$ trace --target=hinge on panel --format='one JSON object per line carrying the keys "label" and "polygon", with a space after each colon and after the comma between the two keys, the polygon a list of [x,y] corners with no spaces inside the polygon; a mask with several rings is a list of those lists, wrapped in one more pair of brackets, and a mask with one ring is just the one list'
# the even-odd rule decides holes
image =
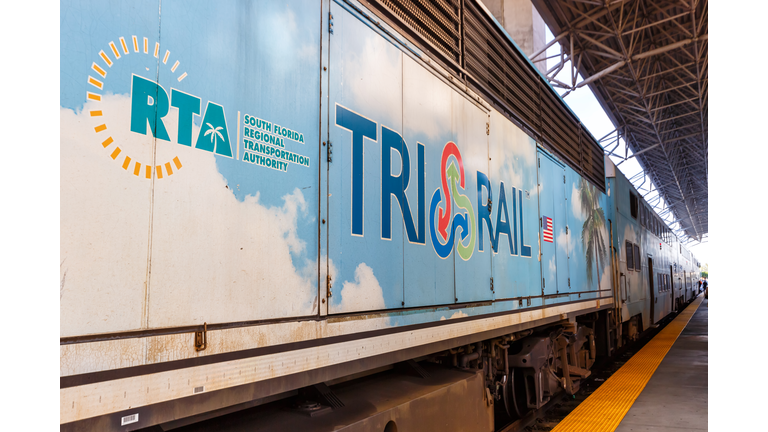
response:
{"label": "hinge on panel", "polygon": [[486,135],[489,135],[489,122],[487,122],[486,125]]}
{"label": "hinge on panel", "polygon": [[540,169],[540,157],[538,160],[538,166]]}
{"label": "hinge on panel", "polygon": [[329,12],[329,33],[332,34],[334,33],[333,28],[333,17],[332,13]]}
{"label": "hinge on panel", "polygon": [[572,286],[571,285],[570,278],[568,278],[568,287]]}
{"label": "hinge on panel", "polygon": [[491,291],[494,291],[494,284],[493,277],[491,277],[490,280],[490,287]]}
{"label": "hinge on panel", "polygon": [[566,234],[570,233],[569,232],[568,226],[566,226]]}
{"label": "hinge on panel", "polygon": [[566,182],[566,176],[564,174],[563,178],[565,184]]}
{"label": "hinge on panel", "polygon": [[332,279],[331,275],[327,275],[327,297],[332,297]]}
{"label": "hinge on panel", "polygon": [[203,327],[203,331],[199,331],[195,332],[195,343],[194,341],[196,351],[201,351],[207,349],[207,321]]}
{"label": "hinge on panel", "polygon": [[492,208],[492,199],[489,195],[488,200],[487,208],[488,212],[491,212]]}
{"label": "hinge on panel", "polygon": [[542,278],[542,288],[545,288],[545,280],[546,279]]}
{"label": "hinge on panel", "polygon": [[332,144],[330,140],[329,140],[327,144],[327,160],[330,164],[332,161]]}

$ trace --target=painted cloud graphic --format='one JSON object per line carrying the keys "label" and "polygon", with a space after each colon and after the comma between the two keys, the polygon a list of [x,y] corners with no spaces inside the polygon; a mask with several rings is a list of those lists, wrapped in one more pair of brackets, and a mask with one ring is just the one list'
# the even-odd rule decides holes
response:
{"label": "painted cloud graphic", "polygon": [[[68,181],[61,183],[61,301],[62,319],[61,336],[218,322],[228,322],[316,314],[317,273],[315,260],[302,259],[303,268],[296,268],[291,256],[305,253],[305,244],[297,235],[297,221],[310,218],[303,194],[298,188],[283,196],[281,206],[264,206],[257,194],[238,201],[223,176],[218,171],[213,153],[175,144],[177,110],[173,108],[165,119],[172,142],[158,141],[154,154],[151,137],[129,131],[131,101],[128,95],[108,95],[100,103],[88,102],[80,112],[61,108],[61,176]],[[179,157],[183,167],[169,176],[151,181],[121,168],[124,156],[129,154],[137,161],[161,163]],[[115,141],[106,148],[100,144],[107,132]],[[108,131],[96,133],[93,127],[101,123],[108,125]],[[95,119],[88,113],[94,109],[102,110],[103,116]],[[122,153],[113,161],[110,155],[118,145]],[[193,138],[200,132],[194,127]]]}

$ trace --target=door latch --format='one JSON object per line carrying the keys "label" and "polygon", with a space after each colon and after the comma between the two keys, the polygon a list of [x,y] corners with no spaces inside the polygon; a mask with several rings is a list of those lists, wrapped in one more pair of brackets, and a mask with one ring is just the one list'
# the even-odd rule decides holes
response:
{"label": "door latch", "polygon": [[204,351],[207,347],[207,323],[204,323],[203,330],[195,332],[195,351]]}

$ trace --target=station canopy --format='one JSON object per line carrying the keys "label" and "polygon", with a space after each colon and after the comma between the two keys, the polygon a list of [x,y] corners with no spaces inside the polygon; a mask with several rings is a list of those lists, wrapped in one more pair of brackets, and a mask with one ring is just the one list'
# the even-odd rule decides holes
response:
{"label": "station canopy", "polygon": [[[601,140],[606,153],[615,155],[619,137],[624,140],[644,171],[650,178],[667,205],[667,209],[658,209],[662,214],[671,211],[682,230],[675,232],[684,243],[699,242],[708,235],[708,5],[706,0],[531,0],[555,37],[548,47],[557,42],[561,43],[562,53],[546,74],[552,86],[570,92],[585,85],[589,86],[616,127],[615,131]],[[531,56],[533,62],[541,61],[547,57],[545,48]],[[569,78],[558,75],[564,68],[571,68]],[[576,82],[578,73],[584,80]],[[627,153],[617,155],[627,159]]]}

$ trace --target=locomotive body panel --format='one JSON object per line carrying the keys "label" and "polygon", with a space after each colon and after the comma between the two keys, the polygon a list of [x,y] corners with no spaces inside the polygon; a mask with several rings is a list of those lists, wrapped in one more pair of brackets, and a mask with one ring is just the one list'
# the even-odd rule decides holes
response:
{"label": "locomotive body panel", "polygon": [[[109,417],[133,408],[172,403],[187,416],[267,396],[516,331],[534,328],[614,306],[609,224],[613,219],[615,248],[626,238],[644,244],[631,221],[614,208],[618,186],[609,178],[607,196],[541,146],[513,122],[355,0],[320,2],[298,0],[250,7],[239,3],[148,1],[127,7],[99,3],[63,6],[61,32],[62,261],[60,369],[62,423]],[[627,311],[641,313],[647,296],[631,288]],[[182,403],[199,390],[212,395],[199,405]],[[151,421],[167,421],[168,404]],[[206,344],[200,348],[194,332],[205,332]],[[630,285],[641,287],[640,271]]]}

